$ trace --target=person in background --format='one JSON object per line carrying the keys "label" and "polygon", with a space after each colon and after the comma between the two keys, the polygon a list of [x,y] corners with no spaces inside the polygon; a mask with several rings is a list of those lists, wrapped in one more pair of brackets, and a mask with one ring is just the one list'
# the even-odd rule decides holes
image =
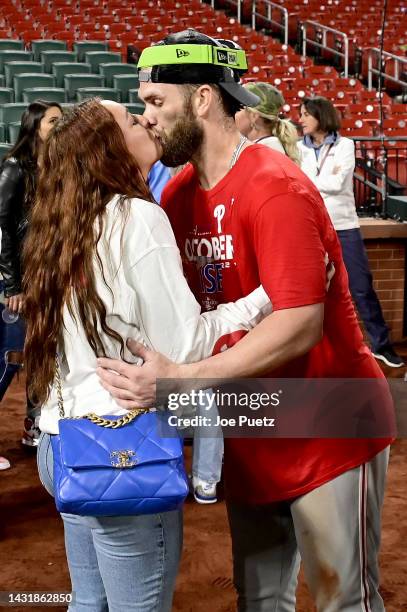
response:
{"label": "person in background", "polygon": [[[0,470],[5,470],[10,468],[11,467],[10,463],[8,459],[2,456],[0,456]],[[1,227],[0,229],[0,253],[1,251]],[[3,335],[2,333],[1,339],[3,339]]]}
{"label": "person in background", "polygon": [[[2,233],[2,247],[0,257],[0,271],[3,278],[3,286],[6,306],[12,313],[21,313],[23,306],[21,252],[29,220],[29,214],[34,203],[38,170],[41,160],[43,144],[54,123],[62,114],[61,106],[57,102],[37,100],[29,105],[22,115],[20,131],[16,142],[3,159],[0,176],[0,226]],[[37,446],[40,433],[38,427],[38,411],[27,397],[27,415],[25,419],[22,441],[24,445],[33,447]],[[1,397],[12,380],[15,370],[9,369],[5,377]],[[6,372],[7,368],[3,355],[1,367]],[[24,341],[24,334],[22,330],[20,341],[22,351]]]}
{"label": "person in background", "polygon": [[243,86],[254,94],[259,97],[260,103],[254,107],[247,106],[236,113],[235,120],[240,133],[247,137],[250,141],[263,144],[290,157],[297,165],[300,165],[300,157],[297,144],[298,138],[297,130],[290,120],[281,118],[280,114],[285,103],[283,96],[279,90],[269,83],[263,82],[249,82]]}
{"label": "person in background", "polygon": [[[214,401],[208,410],[208,401],[199,404],[196,409],[196,415],[209,417],[213,425],[204,427],[199,425],[194,428],[193,436],[191,488],[196,501],[201,504],[212,504],[217,502],[217,486],[221,479],[223,454],[224,449],[222,429],[219,425],[214,425],[217,421],[218,411]],[[156,202],[160,205],[162,191],[171,177],[171,170],[158,160],[152,167],[148,176],[148,185]]]}
{"label": "person in background", "polygon": [[152,167],[148,175],[148,180],[147,180],[149,188],[157,204],[160,204],[162,191],[167,183],[171,178],[171,174],[170,169],[163,165],[159,159]]}
{"label": "person in background", "polygon": [[300,108],[300,120],[303,130],[303,138],[299,145],[302,158],[301,168],[320,191],[333,224],[337,232],[341,244],[344,262],[348,274],[350,291],[371,343],[371,349],[375,358],[383,362],[388,366],[396,368],[404,365],[402,358],[395,352],[389,337],[389,331],[384,319],[379,300],[373,286],[373,281],[357,215],[353,187],[353,174],[355,166],[355,151],[353,141],[339,134],[340,118],[332,102],[320,95],[313,98],[304,98]]}

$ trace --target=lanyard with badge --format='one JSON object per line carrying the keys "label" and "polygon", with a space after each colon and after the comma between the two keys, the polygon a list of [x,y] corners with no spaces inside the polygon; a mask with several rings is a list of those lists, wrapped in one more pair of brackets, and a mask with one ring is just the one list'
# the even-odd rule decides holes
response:
{"label": "lanyard with badge", "polygon": [[333,147],[333,143],[331,143],[325,153],[321,161],[321,162],[317,167],[316,175],[319,176],[321,172],[327,158],[332,147]]}

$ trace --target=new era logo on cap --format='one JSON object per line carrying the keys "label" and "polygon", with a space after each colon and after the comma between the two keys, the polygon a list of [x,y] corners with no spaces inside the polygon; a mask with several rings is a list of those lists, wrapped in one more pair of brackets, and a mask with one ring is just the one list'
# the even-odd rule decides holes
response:
{"label": "new era logo on cap", "polygon": [[217,57],[217,61],[220,63],[225,64],[231,66],[237,65],[237,54],[232,51],[228,51],[222,50],[218,49],[220,50],[216,50]]}
{"label": "new era logo on cap", "polygon": [[180,49],[176,49],[176,54],[177,58],[186,57],[190,55],[190,53],[186,51]]}

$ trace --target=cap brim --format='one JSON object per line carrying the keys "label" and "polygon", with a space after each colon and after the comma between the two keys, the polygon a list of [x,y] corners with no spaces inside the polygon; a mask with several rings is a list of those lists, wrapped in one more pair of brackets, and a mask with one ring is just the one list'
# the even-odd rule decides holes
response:
{"label": "cap brim", "polygon": [[259,105],[261,101],[259,97],[248,90],[238,83],[234,82],[219,82],[218,85],[222,87],[225,91],[239,102],[244,106],[253,107]]}

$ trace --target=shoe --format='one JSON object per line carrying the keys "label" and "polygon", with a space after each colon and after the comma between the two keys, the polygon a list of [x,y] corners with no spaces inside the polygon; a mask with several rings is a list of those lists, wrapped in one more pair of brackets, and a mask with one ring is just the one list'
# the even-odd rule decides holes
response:
{"label": "shoe", "polygon": [[216,483],[210,483],[203,481],[199,481],[196,483],[194,483],[193,493],[196,501],[201,504],[212,504],[217,502]]}
{"label": "shoe", "polygon": [[401,367],[405,365],[403,360],[394,350],[391,345],[389,345],[384,347],[380,350],[373,352],[373,356],[378,360],[384,362],[387,366],[395,368]]}
{"label": "shoe", "polygon": [[0,456],[0,471],[9,469],[11,466],[9,461],[4,457]]}
{"label": "shoe", "polygon": [[21,441],[22,444],[29,447],[37,447],[38,445],[39,439],[41,432],[38,426],[39,417],[36,417],[34,421],[31,417],[26,417],[24,421],[24,426],[23,435]]}

